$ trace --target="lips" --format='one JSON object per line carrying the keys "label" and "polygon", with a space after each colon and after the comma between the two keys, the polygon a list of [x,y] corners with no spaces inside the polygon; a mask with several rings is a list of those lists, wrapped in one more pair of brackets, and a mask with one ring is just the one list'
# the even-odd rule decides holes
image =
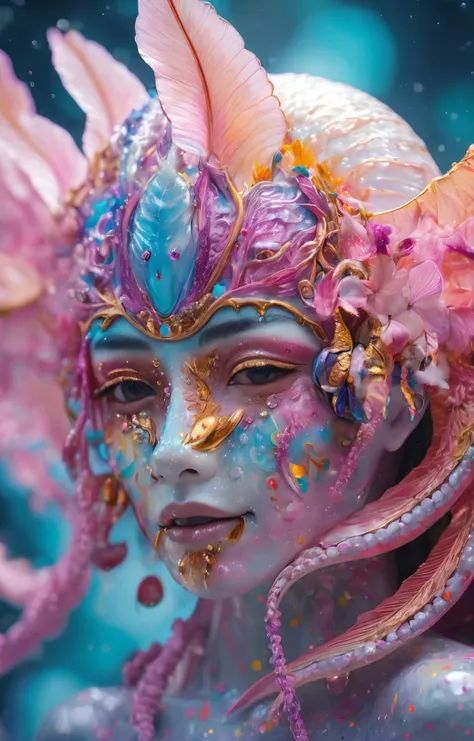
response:
{"label": "lips", "polygon": [[252,513],[238,514],[229,513],[209,506],[198,503],[188,503],[181,505],[169,505],[163,512],[161,518],[161,527],[169,539],[176,543],[191,544],[195,547],[201,545],[206,546],[226,539],[245,518]]}
{"label": "lips", "polygon": [[[162,512],[159,519],[160,527],[166,528],[178,523],[179,521],[208,520],[225,519],[239,517],[240,513],[227,512],[211,506],[197,502],[189,502],[181,504],[174,503],[166,507]],[[194,523],[188,522],[189,526]]]}

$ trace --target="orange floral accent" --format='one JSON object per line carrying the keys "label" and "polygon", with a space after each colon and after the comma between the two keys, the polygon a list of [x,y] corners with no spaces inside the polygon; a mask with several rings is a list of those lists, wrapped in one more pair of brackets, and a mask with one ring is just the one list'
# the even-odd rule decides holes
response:
{"label": "orange floral accent", "polygon": [[273,179],[272,170],[268,167],[261,165],[257,163],[254,170],[253,177],[252,186],[259,182],[264,181],[270,181]]}
{"label": "orange floral accent", "polygon": [[313,151],[299,140],[295,140],[289,144],[283,146],[281,150],[282,154],[289,153],[293,159],[293,167],[301,166],[307,168],[308,170],[316,166],[316,159]]}

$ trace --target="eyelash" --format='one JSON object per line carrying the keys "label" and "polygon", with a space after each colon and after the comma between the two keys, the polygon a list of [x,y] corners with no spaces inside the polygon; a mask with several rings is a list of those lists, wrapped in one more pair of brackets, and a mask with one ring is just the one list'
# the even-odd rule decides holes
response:
{"label": "eyelash", "polygon": [[[118,376],[107,381],[101,388],[97,389],[94,393],[94,398],[104,398],[105,396],[113,394],[123,384],[128,382],[137,383],[147,387],[149,389],[150,393],[136,400],[136,402],[140,401],[151,396],[156,396],[156,392],[149,383],[139,376],[134,376],[128,375],[126,376]],[[120,404],[133,404],[134,400],[122,401],[116,398],[113,400]]]}
{"label": "eyelash", "polygon": [[[278,380],[286,375],[289,375],[297,371],[299,368],[298,364],[285,363],[281,361],[271,360],[273,361],[261,360],[248,360],[240,363],[233,369],[227,380],[227,385],[259,385],[263,386]],[[271,371],[272,369],[276,371],[280,371],[281,375],[277,378],[260,384],[258,383],[239,384],[235,383],[235,380],[238,375],[247,371],[257,370],[267,370]]]}

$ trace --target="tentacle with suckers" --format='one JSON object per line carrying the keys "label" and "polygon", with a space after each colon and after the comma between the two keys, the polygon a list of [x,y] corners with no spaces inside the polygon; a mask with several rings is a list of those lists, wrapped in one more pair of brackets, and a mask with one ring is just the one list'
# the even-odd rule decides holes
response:
{"label": "tentacle with suckers", "polygon": [[[319,545],[304,551],[298,559],[281,572],[270,591],[267,606],[267,623],[278,622],[280,602],[290,587],[306,575],[328,566],[373,557],[396,549],[418,537],[453,508],[474,480],[474,443],[471,419],[473,406],[468,380],[473,371],[465,368],[452,368],[457,382],[450,393],[437,392],[431,396],[435,433],[428,453],[423,461],[410,475],[410,497],[406,496],[405,481],[389,490],[379,501],[369,505],[343,525],[325,536]],[[231,708],[232,712],[275,690],[274,678],[270,674],[255,685]],[[458,515],[429,558],[412,578],[422,573],[421,569],[432,569],[436,554],[459,520]],[[438,602],[433,614],[438,621],[441,611],[447,611],[453,602],[447,601],[442,604]],[[402,600],[413,582],[407,580],[393,599]],[[461,500],[462,511],[471,511],[473,504],[465,505],[466,495]],[[279,665],[285,666],[283,651],[279,643]],[[383,605],[385,610],[389,610],[393,603],[387,600]],[[290,665],[292,674],[303,669]],[[361,665],[351,660],[351,670]],[[319,678],[310,671],[312,679]],[[376,658],[384,653],[378,650]],[[359,527],[351,525],[357,520]],[[410,628],[407,637],[413,634]]]}
{"label": "tentacle with suckers", "polygon": [[[382,602],[375,610],[361,616],[356,625],[341,636],[309,652],[301,658],[287,665],[286,670],[295,688],[315,680],[347,673],[384,657],[408,641],[432,627],[457,601],[471,584],[474,576],[474,496],[468,493],[454,508],[452,520],[427,559],[413,575],[405,580],[397,592]],[[229,713],[240,710],[276,691],[272,673],[257,682],[232,706]],[[279,623],[280,612],[276,609],[268,619],[270,624]],[[273,717],[282,701],[281,694],[272,709]],[[322,563],[328,564],[327,557]]]}

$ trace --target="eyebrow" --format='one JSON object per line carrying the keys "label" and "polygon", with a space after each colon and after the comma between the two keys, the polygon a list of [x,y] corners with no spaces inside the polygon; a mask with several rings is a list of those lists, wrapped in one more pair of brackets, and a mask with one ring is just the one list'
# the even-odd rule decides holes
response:
{"label": "eyebrow", "polygon": [[[261,317],[255,318],[244,319],[237,321],[228,321],[209,328],[202,331],[199,340],[199,347],[212,341],[216,341],[224,338],[227,339],[237,334],[248,330],[257,326],[262,326]],[[290,317],[280,316],[271,317],[265,318],[264,323],[292,321]]]}
{"label": "eyebrow", "polygon": [[93,351],[110,350],[142,350],[150,351],[150,346],[148,342],[137,337],[127,337],[112,336],[108,337],[101,337],[93,346]]}

